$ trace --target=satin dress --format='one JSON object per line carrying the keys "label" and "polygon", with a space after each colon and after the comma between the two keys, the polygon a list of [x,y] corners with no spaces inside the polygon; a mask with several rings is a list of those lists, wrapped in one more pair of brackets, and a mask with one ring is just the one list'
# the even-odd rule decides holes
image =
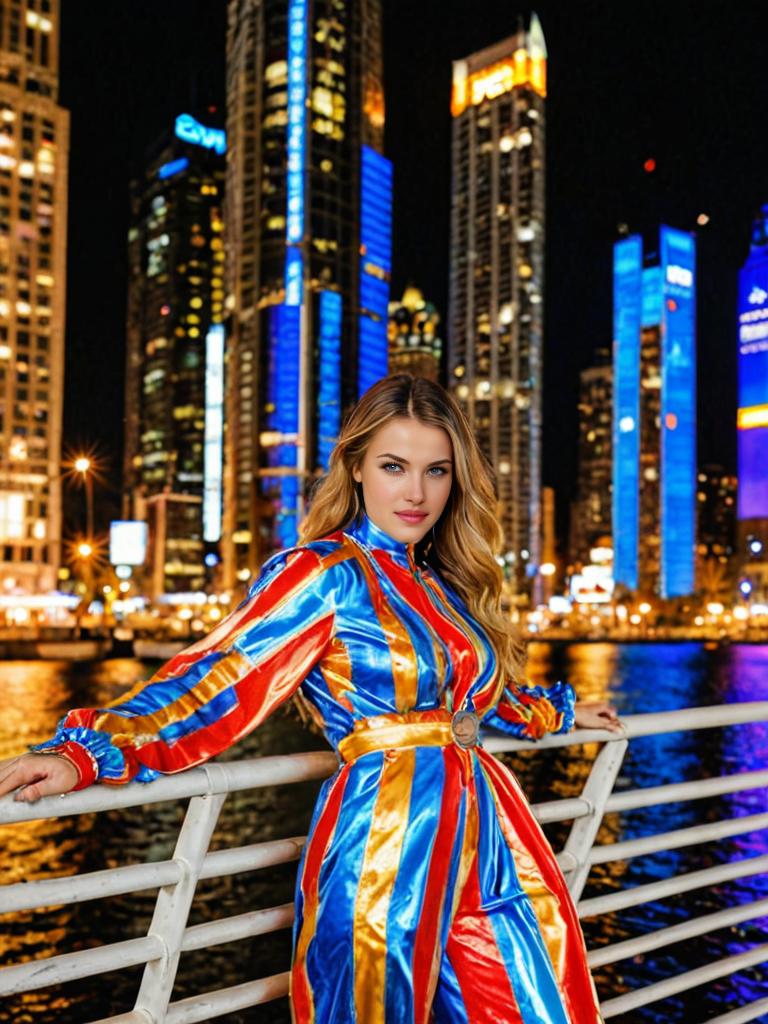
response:
{"label": "satin dress", "polygon": [[[36,748],[74,752],[85,783],[143,781],[198,765],[239,740],[297,691],[340,757],[340,767],[320,791],[298,872],[290,988],[292,1017],[296,1024],[590,1024],[602,1021],[577,914],[551,849],[513,775],[479,744],[466,748],[444,738],[454,711],[473,710],[485,725],[531,740],[572,727],[574,695],[567,683],[548,688],[507,686],[498,702],[498,669],[487,635],[460,598],[431,568],[415,563],[415,545],[391,538],[366,516],[328,537],[275,554],[266,562],[243,603],[201,641],[183,651],[126,696],[106,708],[73,710],[62,719],[55,737]],[[426,742],[411,740],[414,722]]]}

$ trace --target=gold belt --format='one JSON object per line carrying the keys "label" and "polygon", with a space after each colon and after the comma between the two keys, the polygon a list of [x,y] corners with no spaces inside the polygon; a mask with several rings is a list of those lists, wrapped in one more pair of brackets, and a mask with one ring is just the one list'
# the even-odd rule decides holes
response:
{"label": "gold belt", "polygon": [[454,743],[463,748],[474,746],[477,741],[479,720],[473,712],[459,711],[452,715],[446,708],[423,711],[413,711],[400,714],[393,713],[357,720],[352,731],[341,740],[338,747],[340,757],[348,762],[373,751],[423,746],[447,746]]}

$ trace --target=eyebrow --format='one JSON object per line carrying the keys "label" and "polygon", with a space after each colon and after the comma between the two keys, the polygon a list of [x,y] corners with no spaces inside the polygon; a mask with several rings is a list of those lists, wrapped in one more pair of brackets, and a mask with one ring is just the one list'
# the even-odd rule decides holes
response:
{"label": "eyebrow", "polygon": [[[386,457],[402,463],[406,465],[411,464],[405,458],[389,453],[382,453],[375,457],[379,458]],[[452,459],[448,458],[443,458],[430,463],[429,466],[433,466],[442,463],[447,462],[452,464]]]}

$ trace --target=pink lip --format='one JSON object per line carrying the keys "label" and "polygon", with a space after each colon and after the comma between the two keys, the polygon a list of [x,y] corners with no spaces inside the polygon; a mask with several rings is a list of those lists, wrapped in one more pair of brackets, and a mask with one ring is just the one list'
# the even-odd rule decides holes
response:
{"label": "pink lip", "polygon": [[414,513],[398,512],[397,515],[401,518],[407,521],[412,522],[419,522],[426,518],[427,513]]}

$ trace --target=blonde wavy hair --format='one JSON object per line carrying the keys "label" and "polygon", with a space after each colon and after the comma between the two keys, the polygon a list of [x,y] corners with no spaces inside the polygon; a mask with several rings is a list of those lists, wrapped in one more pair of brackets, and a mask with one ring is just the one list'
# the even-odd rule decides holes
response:
{"label": "blonde wavy hair", "polygon": [[417,557],[424,558],[464,601],[472,615],[486,631],[497,658],[499,671],[499,690],[509,681],[521,678],[524,659],[524,648],[513,625],[501,610],[502,574],[496,555],[502,548],[504,537],[499,521],[493,471],[477,442],[463,412],[449,392],[436,382],[407,373],[396,373],[381,379],[366,391],[348,415],[330,457],[328,472],[314,486],[309,509],[299,528],[300,543],[322,538],[349,525],[364,512],[362,485],[354,480],[352,470],[361,465],[375,433],[393,417],[410,417],[423,424],[443,428],[449,436],[453,447],[454,475],[447,504],[433,530],[434,538],[426,537],[417,545]]}

